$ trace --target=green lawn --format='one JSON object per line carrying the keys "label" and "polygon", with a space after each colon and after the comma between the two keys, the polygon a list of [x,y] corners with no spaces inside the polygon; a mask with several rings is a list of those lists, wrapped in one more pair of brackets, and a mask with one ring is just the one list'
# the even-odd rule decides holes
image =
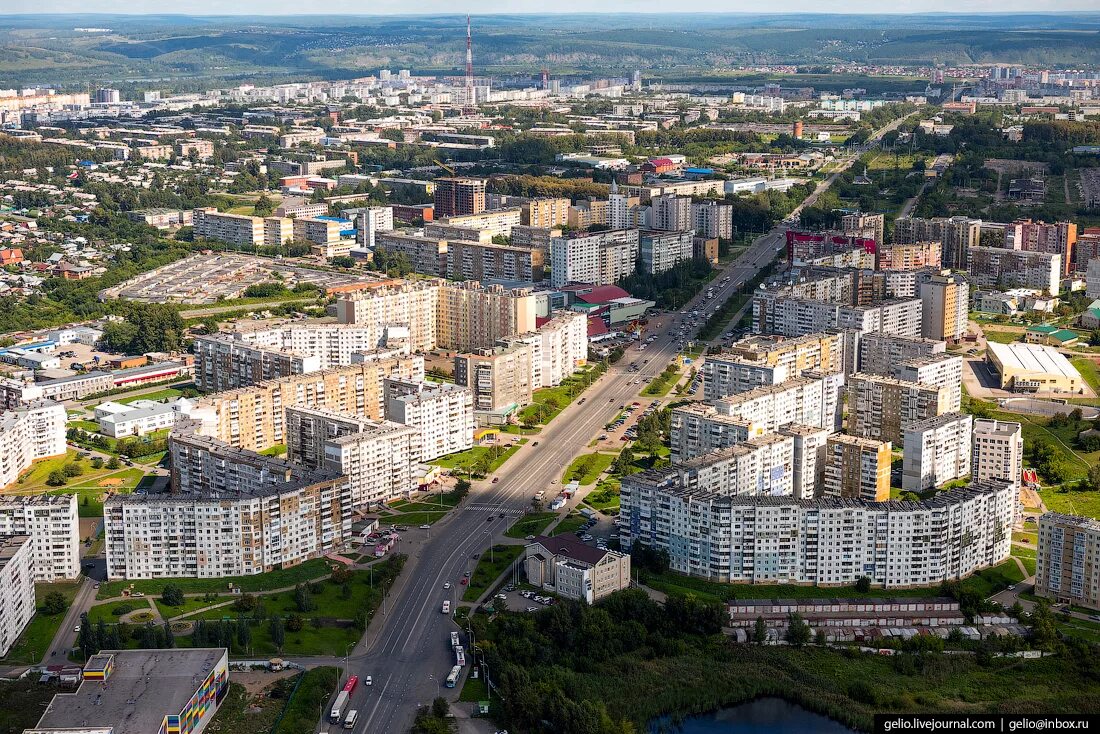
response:
{"label": "green lawn", "polygon": [[[312,732],[317,720],[317,711],[329,697],[340,681],[340,669],[335,667],[319,667],[305,672],[293,696],[288,702],[281,720],[271,734],[299,734],[303,732]],[[259,731],[258,729],[236,731]]]}
{"label": "green lawn", "polygon": [[609,468],[616,458],[618,454],[597,452],[578,456],[563,472],[561,480],[563,484],[578,480],[581,485],[589,485],[594,484],[600,475]]}
{"label": "green lawn", "polygon": [[642,395],[653,397],[664,397],[680,379],[680,372],[677,364],[672,364],[667,367],[651,381],[646,386],[641,392]]}
{"label": "green lawn", "polygon": [[[203,597],[185,597],[183,605],[176,607],[165,605],[160,597],[158,596],[152,598],[162,617],[167,619],[194,612],[200,609],[231,600],[235,597],[227,596],[215,596],[212,601],[208,601]],[[230,608],[220,608],[220,612],[224,613]]]}
{"label": "green lawn", "polygon": [[1009,344],[1021,341],[1024,335],[1022,332],[998,331],[986,326],[983,330],[987,341],[996,343]]}
{"label": "green lawn", "polygon": [[525,549],[522,545],[498,545],[493,546],[491,553],[488,549],[482,553],[477,565],[470,578],[469,584],[463,592],[462,599],[469,602],[476,601],[496,580],[503,573],[511,566],[512,562],[522,554]]}
{"label": "green lawn", "polygon": [[487,687],[482,677],[474,678],[468,676],[462,688],[459,698],[460,701],[467,702],[475,702],[489,700],[489,695]]}
{"label": "green lawn", "polygon": [[[37,663],[44,655],[57,632],[58,628],[64,619],[65,613],[49,616],[37,612],[21,635],[1,662],[12,664],[26,664]],[[81,587],[79,582],[66,583],[35,584],[36,604],[40,607],[46,595],[52,591],[57,591],[63,594],[70,605]]]}
{"label": "green lawn", "polygon": [[[243,732],[269,732],[279,714],[284,709],[285,699],[271,695],[252,696],[241,684],[230,682],[229,689],[218,710],[205,729],[205,734],[239,734]],[[293,689],[296,678],[279,680],[272,688],[278,687],[279,691]]]}
{"label": "green lawn", "polygon": [[[939,594],[939,585],[927,588],[893,589],[873,588],[867,593],[857,592],[854,587],[747,584],[725,584],[669,572],[659,575],[643,572],[641,576],[643,584],[666,593],[692,594],[701,599],[714,602],[722,602],[732,599],[762,599],[859,598],[930,597]],[[1014,561],[1008,559],[999,565],[982,571],[963,581],[964,587],[973,589],[986,597],[1010,585],[1023,580]]]}
{"label": "green lawn", "polygon": [[476,446],[464,451],[438,458],[430,462],[450,471],[455,474],[473,474],[481,476],[489,476],[494,472],[517,451],[525,440],[521,439],[510,447],[496,446]]}
{"label": "green lawn", "polygon": [[525,538],[529,535],[538,535],[544,532],[549,525],[557,516],[557,512],[538,512],[536,513],[531,513],[516,521],[505,533],[505,537],[516,538]]}
{"label": "green lawn", "polygon": [[227,590],[230,584],[241,587],[245,592],[257,592],[290,586],[324,576],[330,573],[329,563],[321,559],[314,559],[290,568],[249,576],[218,578],[185,578],[166,580],[162,579],[127,581],[114,581],[103,583],[98,591],[97,598],[106,599],[122,595],[122,590],[132,584],[135,590],[146,594],[159,596],[167,582],[178,586],[186,593],[222,592]]}
{"label": "green lawn", "polygon": [[287,451],[287,448],[285,444],[277,444],[260,451],[259,453],[263,455],[277,457],[285,455]]}
{"label": "green lawn", "polygon": [[587,522],[587,518],[578,513],[571,513],[555,527],[555,534],[572,533],[579,529]]}
{"label": "green lawn", "polygon": [[1089,358],[1083,357],[1072,357],[1069,361],[1080,373],[1082,377],[1091,388],[1098,394],[1100,394],[1100,369],[1095,361]]}
{"label": "green lawn", "polygon": [[1021,560],[1028,572],[1029,576],[1034,576],[1036,569],[1036,559],[1037,553],[1035,549],[1027,549],[1017,546],[1013,546],[1012,551],[1012,555]]}
{"label": "green lawn", "polygon": [[1067,514],[1080,515],[1096,518],[1100,518],[1100,492],[1063,490],[1058,488],[1042,488],[1039,493],[1048,510]]}
{"label": "green lawn", "polygon": [[72,420],[67,424],[71,427],[81,429],[90,433],[99,433],[99,425],[96,421],[88,420]]}
{"label": "green lawn", "polygon": [[566,379],[558,386],[536,390],[533,394],[533,403],[519,411],[518,418],[520,423],[529,426],[547,424],[575,399],[581,395],[604,371],[602,363],[594,365],[590,365]]}
{"label": "green lawn", "polygon": [[600,482],[585,498],[583,503],[601,512],[616,511],[620,508],[620,482],[616,479],[609,479]]}
{"label": "green lawn", "polygon": [[140,400],[144,400],[163,401],[177,398],[184,394],[181,390],[173,388],[167,388],[148,393],[112,399],[115,403],[128,404]]}
{"label": "green lawn", "polygon": [[89,620],[93,623],[101,621],[109,624],[117,623],[122,615],[131,612],[151,611],[150,599],[147,597],[130,600],[104,603],[92,606],[88,612]]}
{"label": "green lawn", "polygon": [[46,706],[52,699],[56,689],[51,686],[40,685],[36,676],[29,676],[20,679],[0,681],[0,732],[21,732],[27,729],[34,729]]}

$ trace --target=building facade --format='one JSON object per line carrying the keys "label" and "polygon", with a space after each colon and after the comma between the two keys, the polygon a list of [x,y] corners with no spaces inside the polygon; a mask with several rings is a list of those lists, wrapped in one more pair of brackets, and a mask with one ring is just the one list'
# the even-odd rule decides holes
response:
{"label": "building facade", "polygon": [[973,417],[968,414],[951,412],[914,424],[904,432],[902,490],[920,493],[971,474],[973,430]]}
{"label": "building facade", "polygon": [[76,578],[81,574],[79,547],[80,539],[77,499],[75,494],[61,495],[18,495],[0,496],[0,536],[25,535],[30,537],[33,574],[35,582],[50,582]]}

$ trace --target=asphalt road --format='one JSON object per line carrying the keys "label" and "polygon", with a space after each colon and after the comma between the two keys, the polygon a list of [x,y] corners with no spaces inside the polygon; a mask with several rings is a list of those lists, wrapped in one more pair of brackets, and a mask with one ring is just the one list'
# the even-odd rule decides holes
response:
{"label": "asphalt road", "polygon": [[[431,529],[407,531],[402,542],[410,555],[405,568],[388,597],[384,610],[376,614],[364,636],[344,661],[350,673],[374,679],[371,686],[360,685],[342,714],[352,709],[359,711],[353,733],[406,731],[419,707],[448,692],[442,685],[455,661],[449,643],[449,632],[459,630],[449,614],[441,613],[443,600],[450,599],[452,611],[461,594],[463,573],[474,568],[473,554],[486,551],[521,514],[539,489],[553,496],[556,486],[551,483],[619,411],[622,404],[632,402],[645,384],[657,375],[678,352],[678,327],[691,316],[663,315],[652,320],[661,323],[661,329],[648,334],[658,337],[643,350],[633,344],[624,357],[584,393],[585,404],[574,401],[495,473],[498,483],[477,482],[466,500]],[[680,310],[712,311],[775,259],[785,240],[786,225],[782,223],[756,240],[713,281],[714,295],[709,301],[703,291]],[[820,184],[792,215],[811,205],[853,161],[854,156]],[[700,318],[691,322],[685,335],[690,339],[705,320]],[[320,730],[336,731],[340,724],[327,724],[328,702]],[[878,131],[871,140],[900,125],[898,120]],[[630,362],[639,362],[639,372],[629,372]],[[643,386],[632,384],[641,378]]]}

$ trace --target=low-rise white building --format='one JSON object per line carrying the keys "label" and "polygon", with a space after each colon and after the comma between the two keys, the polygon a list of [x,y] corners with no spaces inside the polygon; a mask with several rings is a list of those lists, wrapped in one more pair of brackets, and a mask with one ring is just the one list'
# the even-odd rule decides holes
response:
{"label": "low-rise white building", "polygon": [[192,401],[186,398],[179,398],[175,401],[163,402],[148,400],[139,400],[126,404],[109,401],[97,406],[94,412],[102,434],[116,438],[139,436],[170,428],[179,419],[188,416],[193,406]]}

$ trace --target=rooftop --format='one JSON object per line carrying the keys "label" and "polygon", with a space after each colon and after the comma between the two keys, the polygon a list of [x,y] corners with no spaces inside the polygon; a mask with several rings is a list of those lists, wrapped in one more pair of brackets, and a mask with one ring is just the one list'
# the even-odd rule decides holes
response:
{"label": "rooftop", "polygon": [[164,717],[181,713],[192,696],[226,656],[225,648],[103,651],[89,661],[89,667],[98,659],[113,655],[113,668],[106,682],[86,679],[74,693],[56,694],[33,731],[67,729],[84,731],[98,727],[112,727],[113,734],[147,734],[161,730]]}
{"label": "rooftop", "polygon": [[1054,349],[1043,345],[1022,343],[1004,344],[989,342],[987,346],[988,350],[1004,369],[1022,370],[1028,372],[1058,375],[1075,380],[1081,380],[1081,375],[1061,353]]}

